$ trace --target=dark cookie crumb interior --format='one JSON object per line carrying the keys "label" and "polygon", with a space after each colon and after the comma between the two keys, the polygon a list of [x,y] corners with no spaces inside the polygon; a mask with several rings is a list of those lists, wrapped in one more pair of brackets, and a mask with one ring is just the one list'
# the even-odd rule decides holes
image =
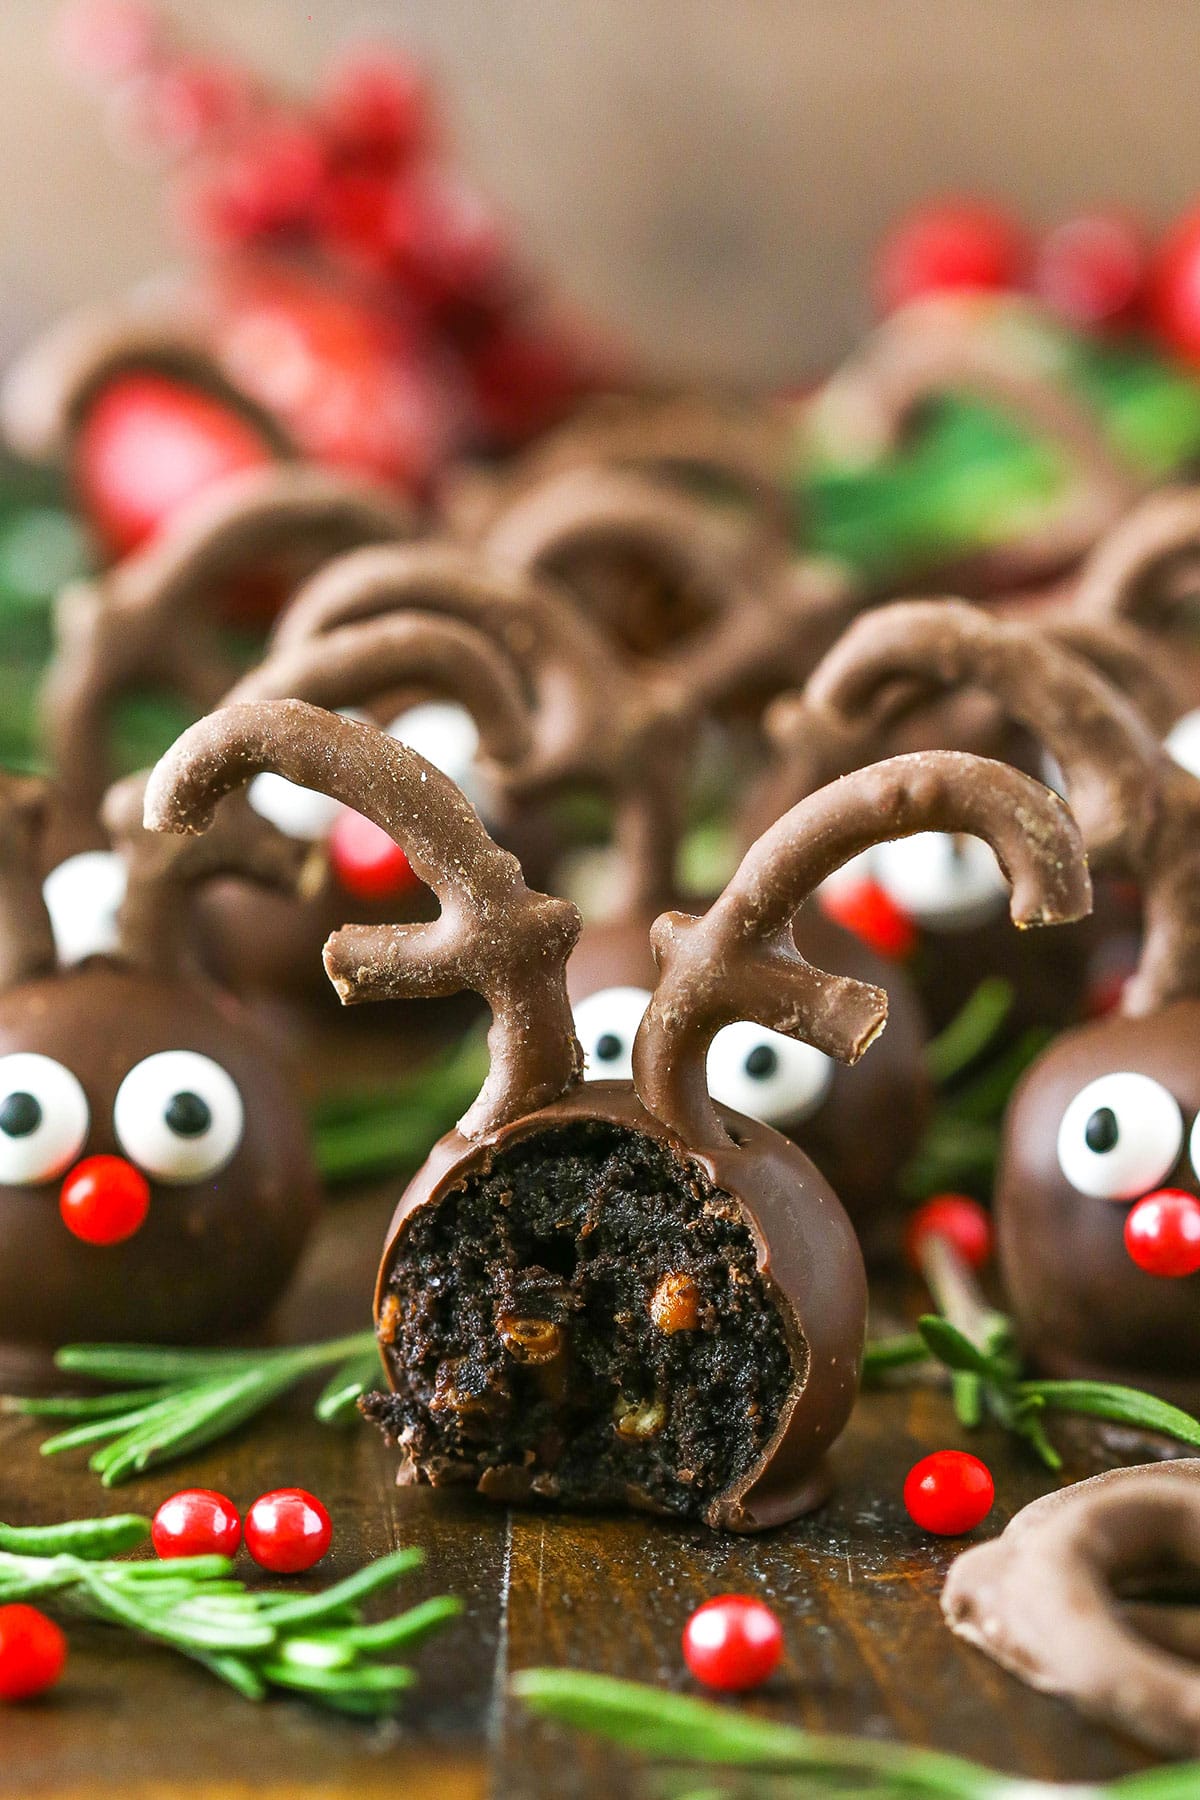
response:
{"label": "dark cookie crumb interior", "polygon": [[436,1483],[480,1481],[497,1497],[537,1496],[582,1505],[648,1504],[690,1518],[752,1467],[771,1437],[797,1372],[780,1315],[756,1266],[753,1240],[736,1203],[655,1139],[603,1121],[588,1121],[526,1139],[499,1154],[487,1173],[473,1174],[439,1203],[414,1214],[391,1266],[380,1325],[396,1392],[372,1397],[366,1410],[404,1451],[409,1472]]}

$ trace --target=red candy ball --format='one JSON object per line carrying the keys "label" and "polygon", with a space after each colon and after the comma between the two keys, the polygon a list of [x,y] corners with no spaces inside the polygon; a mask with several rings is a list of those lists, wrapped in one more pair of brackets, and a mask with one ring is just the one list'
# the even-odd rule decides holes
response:
{"label": "red candy ball", "polygon": [[1133,1262],[1143,1271],[1159,1277],[1180,1278],[1200,1271],[1200,1201],[1186,1191],[1162,1190],[1145,1197],[1132,1208],[1126,1219],[1124,1230],[1125,1246]]}
{"label": "red candy ball", "polygon": [[60,1194],[60,1213],[67,1228],[82,1241],[95,1246],[115,1245],[134,1235],[144,1223],[149,1210],[151,1194],[148,1180],[139,1170],[119,1156],[97,1155],[85,1159],[75,1166],[64,1180]]}
{"label": "red candy ball", "polygon": [[161,1504],[152,1521],[152,1541],[157,1555],[162,1559],[214,1554],[231,1557],[236,1554],[242,1540],[242,1523],[237,1510],[229,1499],[217,1492],[203,1489],[179,1491]]}
{"label": "red candy ball", "polygon": [[957,1536],[974,1529],[990,1513],[994,1500],[994,1481],[986,1465],[973,1455],[955,1450],[946,1450],[933,1453],[919,1461],[910,1471],[905,1481],[903,1495],[906,1510],[915,1523],[926,1531],[942,1536]]}
{"label": "red candy ball", "polygon": [[682,1634],[683,1655],[692,1674],[708,1687],[731,1693],[759,1685],[771,1675],[779,1663],[783,1648],[782,1628],[775,1614],[763,1603],[747,1596],[722,1595],[705,1602],[689,1618]]}
{"label": "red candy ball", "polygon": [[421,885],[402,848],[381,828],[360,814],[347,808],[335,818],[328,842],[330,864],[341,887],[353,898],[366,901],[390,900]]}
{"label": "red candy ball", "polygon": [[1034,289],[1042,299],[1072,325],[1084,329],[1131,323],[1143,299],[1148,266],[1146,237],[1133,220],[1117,213],[1097,213],[1069,219],[1047,234],[1039,246],[1033,279]]}
{"label": "red candy ball", "polygon": [[23,1701],[37,1696],[55,1684],[63,1673],[68,1651],[67,1640],[57,1624],[32,1606],[17,1603],[0,1607],[0,1701]]}
{"label": "red candy ball", "polygon": [[1021,284],[1029,259],[1029,245],[1022,227],[1005,213],[982,202],[951,200],[922,207],[898,223],[884,238],[875,258],[874,291],[877,307],[886,314],[923,295],[960,290],[1006,290]]}
{"label": "red candy ball", "polygon": [[1200,208],[1183,217],[1166,236],[1156,256],[1151,278],[1150,305],[1153,323],[1168,345],[1185,360],[1200,363]]}
{"label": "red candy ball", "polygon": [[302,1489],[282,1489],[265,1494],[255,1501],[246,1516],[244,1534],[246,1547],[253,1560],[260,1566],[274,1573],[287,1574],[303,1572],[314,1566],[328,1552],[332,1539],[332,1522],[326,1509],[316,1497]]}
{"label": "red candy ball", "polygon": [[178,508],[222,477],[271,461],[270,452],[255,427],[214,398],[157,374],[130,375],[115,380],[96,397],[83,422],[77,446],[77,479],[81,504],[109,551],[120,557],[152,536]]}
{"label": "red candy ball", "polygon": [[923,1241],[932,1234],[948,1240],[967,1264],[976,1270],[986,1265],[992,1254],[993,1241],[991,1220],[985,1209],[970,1196],[947,1193],[932,1198],[915,1211],[908,1222],[905,1237],[906,1257],[912,1267],[919,1269]]}

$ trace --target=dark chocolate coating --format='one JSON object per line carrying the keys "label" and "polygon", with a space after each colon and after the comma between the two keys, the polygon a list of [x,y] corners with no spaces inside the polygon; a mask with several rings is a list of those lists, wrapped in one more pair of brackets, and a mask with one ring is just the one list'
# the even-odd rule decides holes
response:
{"label": "dark chocolate coating", "polygon": [[[866,1282],[858,1243],[843,1207],[806,1156],[773,1130],[724,1109],[721,1116],[738,1143],[702,1152],[690,1148],[643,1108],[628,1082],[590,1082],[576,1086],[551,1105],[469,1142],[456,1132],[442,1138],[401,1198],[387,1235],[376,1294],[376,1320],[407,1223],[418,1209],[442,1202],[468,1175],[486,1170],[497,1153],[537,1133],[595,1118],[650,1136],[738,1202],[755,1242],[758,1267],[779,1310],[798,1369],[808,1366],[786,1403],[770,1447],[747,1474],[712,1502],[705,1517],[712,1526],[742,1532],[764,1530],[796,1517],[823,1498],[822,1459],[850,1417],[857,1391],[866,1320]],[[385,1347],[383,1365],[394,1386],[394,1371]]]}
{"label": "dark chocolate coating", "polygon": [[[883,960],[851,932],[826,917],[815,902],[804,907],[794,932],[800,953],[818,968],[831,969],[888,990],[888,1026],[866,1057],[851,1067],[834,1061],[828,1088],[814,1111],[792,1121],[778,1121],[774,1128],[800,1145],[833,1188],[855,1226],[868,1261],[884,1259],[896,1251],[906,1210],[897,1188],[899,1174],[916,1149],[933,1100],[922,1054],[928,1033],[920,1001],[900,966]],[[653,991],[658,978],[646,921],[586,925],[567,968],[568,992],[573,1004],[607,987],[631,986]],[[1006,916],[1002,928],[1014,937]]]}
{"label": "dark chocolate coating", "polygon": [[1080,1194],[1061,1172],[1057,1152],[1058,1127],[1067,1105],[1084,1086],[1101,1075],[1129,1070],[1153,1078],[1177,1098],[1186,1127],[1178,1164],[1156,1186],[1200,1193],[1188,1152],[1188,1133],[1200,1107],[1200,1000],[1186,1000],[1141,1017],[1108,1017],[1060,1036],[1026,1074],[1009,1107],[995,1199],[1001,1266],[1023,1344],[1038,1366],[1054,1376],[1094,1378],[1146,1386],[1193,1410],[1200,1399],[1200,1275],[1164,1279],[1139,1270],[1125,1250],[1122,1232],[1132,1204]]}
{"label": "dark chocolate coating", "polygon": [[104,1248],[87,1245],[68,1232],[59,1215],[61,1176],[36,1186],[0,1186],[0,1342],[49,1348],[73,1341],[191,1342],[224,1339],[261,1323],[286,1286],[316,1216],[320,1196],[303,1116],[270,1051],[232,1001],[199,984],[162,979],[98,957],[79,967],[21,985],[0,996],[0,1056],[23,1050],[48,1055],[69,1068],[85,1089],[92,1122],[78,1159],[100,1154],[125,1154],[113,1131],[113,1105],[123,1077],[147,1055],[183,1048],[209,1056],[226,1070],[240,1090],[245,1112],[244,1137],[229,1164],[204,1180],[180,1186],[153,1181],[147,1223],[125,1242]]}

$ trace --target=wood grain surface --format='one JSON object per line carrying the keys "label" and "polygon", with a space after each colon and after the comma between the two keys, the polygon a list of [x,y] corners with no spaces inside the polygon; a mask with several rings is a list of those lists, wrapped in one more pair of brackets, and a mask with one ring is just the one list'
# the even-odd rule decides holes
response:
{"label": "wood grain surface", "polygon": [[[73,1629],[69,1674],[51,1699],[0,1713],[0,1796],[13,1800],[318,1800],[477,1800],[591,1800],[640,1790],[639,1774],[611,1752],[536,1723],[506,1696],[508,1674],[529,1664],[567,1664],[686,1688],[677,1642],[684,1619],[703,1597],[740,1589],[764,1595],[784,1618],[789,1655],[781,1672],[753,1704],[764,1712],[809,1726],[889,1737],[966,1753],[1012,1773],[1080,1780],[1114,1775],[1142,1765],[1138,1750],[1029,1690],[953,1639],[940,1620],[937,1595],[954,1546],[928,1539],[906,1521],[898,1499],[905,1471],[926,1450],[962,1443],[943,1392],[915,1387],[866,1395],[836,1453],[837,1493],[818,1515],[760,1539],[737,1539],[639,1517],[582,1517],[500,1509],[460,1494],[395,1488],[394,1459],[366,1427],[339,1432],[317,1427],[299,1398],[208,1453],[106,1495],[75,1459],[39,1459],[40,1430],[19,1419],[0,1420],[0,1517],[23,1522],[154,1506],[178,1485],[214,1486],[244,1505],[273,1485],[304,1484],[324,1496],[338,1530],[322,1579],[340,1576],[393,1545],[421,1543],[429,1562],[405,1594],[458,1593],[468,1614],[421,1653],[422,1686],[399,1724],[367,1728],[285,1700],[254,1708],[184,1661],[99,1626]],[[286,1317],[289,1335],[317,1336],[361,1322],[390,1201],[380,1192],[335,1203]],[[986,1433],[972,1443],[992,1464],[999,1498],[989,1531],[1049,1484],[1035,1464]],[[1072,1478],[1093,1472],[1113,1456],[1080,1426],[1060,1430]],[[880,1326],[890,1326],[916,1294],[879,1296]],[[1145,1449],[1131,1439],[1126,1461]]]}

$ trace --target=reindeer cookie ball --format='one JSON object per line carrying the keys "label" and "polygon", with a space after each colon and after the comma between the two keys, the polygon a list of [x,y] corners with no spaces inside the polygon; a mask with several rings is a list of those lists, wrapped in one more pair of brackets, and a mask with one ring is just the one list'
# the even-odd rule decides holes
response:
{"label": "reindeer cookie ball", "polygon": [[295,875],[282,846],[247,818],[228,817],[201,857],[192,846],[165,845],[140,834],[141,782],[124,783],[110,794],[106,814],[127,860],[129,879],[114,952],[56,970],[49,918],[40,904],[37,837],[43,798],[37,788],[9,777],[0,790],[0,1356],[19,1376],[40,1371],[54,1348],[69,1340],[209,1341],[248,1329],[266,1317],[290,1276],[317,1213],[318,1192],[303,1115],[267,1044],[232,1003],[190,972],[185,955],[189,885],[216,868],[244,867],[271,881]]}
{"label": "reindeer cookie ball", "polygon": [[1200,1238],[1200,1090],[1195,1055],[1200,1023],[1200,780],[1177,765],[1119,693],[1091,670],[1047,646],[1013,645],[1008,629],[990,633],[991,652],[1015,666],[1020,654],[1028,697],[1056,727],[1068,792],[1094,855],[1136,883],[1143,899],[1144,933],[1138,969],[1124,987],[1118,1012],[1060,1035],[1026,1073],[1009,1108],[996,1187],[998,1242],[1006,1284],[1026,1349],[1053,1374],[1087,1376],[1146,1385],[1193,1408],[1200,1400],[1200,1277],[1188,1243]]}
{"label": "reindeer cookie ball", "polygon": [[375,1315],[389,1389],[369,1409],[402,1454],[400,1480],[469,1485],[495,1499],[641,1507],[746,1532],[792,1519],[821,1497],[824,1457],[852,1410],[865,1327],[866,1283],[855,1235],[834,1193],[801,1150],[768,1127],[712,1103],[704,1077],[708,1048],[724,1025],[750,1018],[824,1055],[854,1061],[884,1027],[887,1001],[881,990],[818,971],[799,957],[791,931],[795,911],[827,872],[887,833],[950,827],[985,834],[1013,879],[1013,915],[1024,923],[1048,923],[1084,911],[1090,896],[1079,838],[1062,802],[1024,776],[973,757],[916,756],[860,772],[808,799],[761,839],[703,919],[665,912],[652,929],[657,978],[634,1044],[631,1079],[585,1084],[563,974],[580,926],[574,907],[528,890],[515,859],[495,846],[460,793],[421,758],[372,729],[295,703],[227,708],[187,732],[150,778],[146,822],[174,832],[204,829],[217,800],[263,767],[369,806],[374,821],[398,837],[443,908],[432,924],[343,928],[325,948],[326,969],[345,1002],[478,990],[492,1009],[489,1079],[456,1130],[441,1140],[398,1203],[379,1270]]}

